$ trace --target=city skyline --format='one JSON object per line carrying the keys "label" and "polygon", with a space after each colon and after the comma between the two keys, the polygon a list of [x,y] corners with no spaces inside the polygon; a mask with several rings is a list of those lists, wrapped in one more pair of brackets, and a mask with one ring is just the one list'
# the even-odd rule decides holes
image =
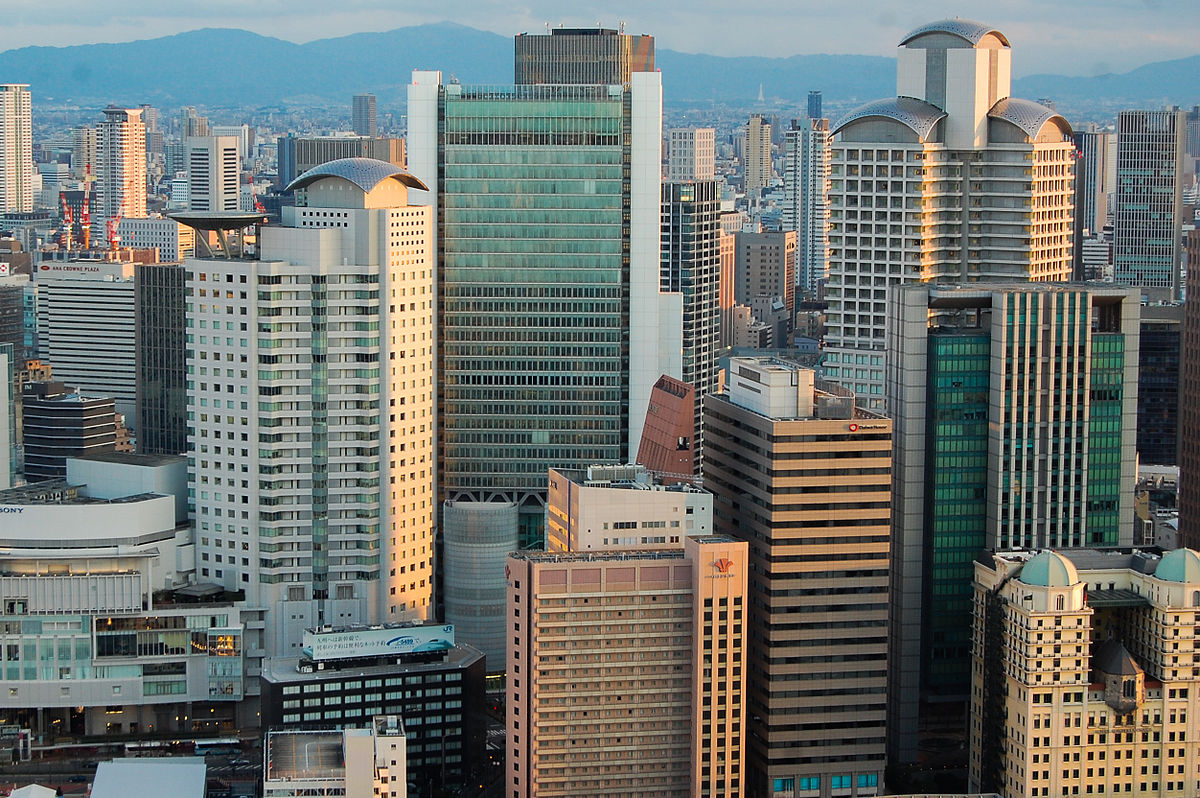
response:
{"label": "city skyline", "polygon": [[267,4],[253,9],[220,0],[214,3],[186,2],[167,6],[136,2],[110,3],[94,8],[73,0],[57,0],[35,14],[16,11],[8,40],[35,47],[137,41],[206,28],[240,28],[298,43],[333,37],[450,21],[503,35],[542,32],[546,26],[625,27],[627,32],[654,34],[664,49],[716,55],[783,57],[815,53],[891,55],[898,36],[929,19],[954,16],[984,18],[1022,42],[1023,59],[1017,77],[1048,72],[1084,76],[1126,71],[1146,63],[1195,55],[1200,26],[1184,0],[1147,0],[1143,2],[1069,0],[1053,4],[1030,5],[1019,0],[1000,0],[994,3],[937,1],[901,11],[883,0],[869,0],[850,11],[824,3],[763,2],[731,16],[715,4],[658,3],[651,6],[622,2],[606,5],[603,17],[577,3],[564,6],[539,0],[516,10],[509,4],[455,0],[429,12],[394,7],[376,0],[351,0],[333,13],[314,2]]}

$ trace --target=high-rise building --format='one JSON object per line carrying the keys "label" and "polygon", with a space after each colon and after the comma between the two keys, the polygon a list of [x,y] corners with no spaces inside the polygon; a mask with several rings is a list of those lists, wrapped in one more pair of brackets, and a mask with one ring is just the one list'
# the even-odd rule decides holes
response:
{"label": "high-rise building", "polygon": [[114,226],[123,217],[146,217],[146,188],[145,132],[140,109],[124,109],[110,106],[104,110],[105,119],[98,127],[96,165],[96,202],[91,210],[92,222],[92,240],[103,246],[109,239],[109,222]]}
{"label": "high-rise building", "polygon": [[637,453],[651,390],[661,374],[682,377],[682,295],[661,292],[661,81],[658,72],[634,72],[630,86],[568,85],[471,86],[442,83],[440,72],[415,72],[408,92],[409,154],[412,171],[431,188],[421,201],[434,206],[438,240],[438,379],[443,391],[439,415],[439,488],[445,501],[512,501],[520,506],[523,544],[542,542],[547,468],[554,466],[581,468],[596,462],[630,462]]}
{"label": "high-rise building", "polygon": [[454,626],[458,639],[485,652],[488,671],[502,672],[505,666],[507,631],[506,622],[506,588],[505,566],[508,554],[518,548],[519,513],[513,502],[449,501],[443,504],[440,530],[442,537],[442,554],[440,562],[443,577],[441,595],[445,622]]}
{"label": "high-rise building", "polygon": [[374,94],[355,94],[352,99],[352,128],[356,135],[373,138],[377,136],[376,98]]}
{"label": "high-rise building", "polygon": [[743,187],[747,197],[755,196],[765,188],[771,185],[773,174],[771,152],[771,125],[765,116],[755,114],[750,117],[746,129],[745,136],[743,178]]}
{"label": "high-rise building", "polygon": [[37,281],[37,328],[39,357],[52,363],[55,378],[76,387],[87,395],[108,397],[116,402],[116,410],[132,422],[136,417],[135,269],[131,263],[44,262]]}
{"label": "high-rise building", "polygon": [[72,134],[72,155],[71,164],[73,177],[86,183],[95,181],[97,174],[96,166],[98,141],[98,128],[88,125],[73,129]]}
{"label": "high-rise building", "polygon": [[179,136],[182,141],[192,137],[205,137],[210,135],[208,118],[200,115],[195,107],[185,106],[180,109],[179,128]]}
{"label": "high-rise building", "polygon": [[32,213],[34,202],[33,176],[34,172],[32,130],[31,95],[27,84],[0,84],[0,212]]}
{"label": "high-rise building", "polygon": [[827,293],[829,308],[824,353],[825,375],[853,389],[870,407],[883,406],[886,298],[891,287],[915,281],[971,283],[990,280],[1067,280],[1072,272],[1074,147],[1068,122],[1048,107],[1010,97],[1011,53],[1006,36],[989,26],[958,18],[921,26],[904,37],[898,51],[897,96],[857,107],[831,126],[830,253]]}
{"label": "high-rise building", "polygon": [[779,298],[783,300],[789,319],[795,311],[796,232],[788,230],[784,231],[750,232],[746,231],[736,233],[736,277],[735,300],[740,304],[750,305],[758,298]]}
{"label": "high-rise building", "polygon": [[668,164],[667,181],[672,182],[697,181],[709,181],[715,179],[715,128],[683,128],[669,130],[668,149]]}
{"label": "high-rise building", "polygon": [[233,136],[205,136],[186,139],[189,189],[189,211],[238,211],[241,170],[240,139]]}
{"label": "high-rise building", "polygon": [[625,34],[623,30],[596,28],[560,28],[551,29],[549,35],[518,34],[514,40],[514,71],[516,84],[626,85],[630,83],[634,72],[654,72],[654,36]]}
{"label": "high-rise building", "polygon": [[825,279],[828,266],[828,199],[830,179],[829,121],[822,118],[808,118],[801,120],[793,120],[792,127],[785,134],[785,192],[783,229],[797,231],[797,286],[806,293],[815,293],[819,283]]}
{"label": "high-rise building", "polygon": [[68,458],[113,451],[116,437],[116,426],[113,399],[106,397],[86,396],[59,381],[27,383],[24,387],[22,433],[24,448],[24,476],[31,481],[66,477]]}
{"label": "high-rise building", "polygon": [[[721,262],[719,284],[719,305],[721,318],[720,329],[720,345],[723,351],[733,345],[734,329],[734,314],[736,287],[736,233],[726,232],[723,224],[719,240]],[[727,215],[722,214],[722,220]]]}
{"label": "high-rise building", "polygon": [[823,118],[822,107],[822,92],[818,90],[809,90],[807,97],[807,117],[810,119],[818,119]]}
{"label": "high-rise building", "polygon": [[1131,289],[1077,284],[1014,283],[972,286],[910,285],[893,290],[888,319],[888,405],[895,418],[895,463],[889,669],[889,762],[915,762],[919,734],[945,737],[945,731],[960,733],[970,686],[971,562],[984,549],[1131,545],[1133,529],[1138,370],[1139,297]]}
{"label": "high-rise building", "polygon": [[1090,125],[1088,130],[1075,132],[1073,137],[1078,153],[1076,176],[1075,223],[1081,238],[1098,236],[1108,222],[1116,172],[1116,135],[1096,129],[1095,125]]}
{"label": "high-rise building", "polygon": [[1181,289],[1182,248],[1181,244],[1183,161],[1186,121],[1186,113],[1180,110],[1128,111],[1119,113],[1117,135],[1117,176],[1114,200],[1113,251],[1114,277],[1117,283],[1147,287],[1166,287],[1177,297]]}
{"label": "high-rise building", "polygon": [[1135,794],[1162,798],[1200,793],[1195,765],[1200,749],[1194,630],[1200,605],[1200,555],[1189,549],[1176,549],[1161,556],[1148,551],[1103,551],[1075,549],[1058,551],[1003,551],[982,556],[973,566],[975,633],[973,637],[969,791],[997,793],[1002,797]]}
{"label": "high-rise building", "polygon": [[185,270],[177,263],[139,264],[135,266],[134,317],[135,349],[136,411],[134,425],[138,452],[144,454],[181,454],[188,451],[186,351],[187,347],[185,283]]}
{"label": "high-rise building", "polygon": [[286,179],[285,186],[298,176],[319,165],[343,158],[364,157],[387,162],[404,169],[407,162],[404,138],[371,138],[355,136],[295,137],[288,136],[279,138],[279,176]]}
{"label": "high-rise building", "polygon": [[195,254],[196,231],[172,219],[157,215],[143,218],[124,218],[117,226],[117,232],[120,236],[121,246],[134,249],[158,249],[158,262],[169,263],[179,263],[183,258]]}
{"label": "high-rise building", "polygon": [[720,257],[720,186],[714,179],[690,182],[665,182],[662,188],[662,230],[660,291],[680,293],[683,298],[683,315],[682,380],[693,387],[694,415],[693,453],[695,474],[699,476],[703,453],[702,397],[717,389],[719,376],[720,332],[721,315],[719,303]]}
{"label": "high-rise building", "polygon": [[725,536],[687,538],[683,550],[568,554],[521,552],[508,557],[508,626],[512,629],[507,671],[512,693],[507,702],[507,769],[513,795],[520,798],[598,795],[736,798],[741,795],[751,771],[744,761],[747,665],[744,641],[748,639],[747,544]]}
{"label": "high-rise building", "polygon": [[297,203],[284,209],[283,225],[260,228],[258,258],[198,258],[186,260],[189,452],[195,452],[189,475],[194,492],[199,579],[246,592],[248,602],[274,608],[265,647],[272,656],[298,654],[305,627],[429,619],[432,614],[434,499],[434,310],[431,213],[428,208],[408,204],[407,189],[425,186],[399,167],[370,159],[345,159],[314,168],[290,185]]}
{"label": "high-rise building", "polygon": [[744,784],[748,796],[877,795],[883,778],[887,628],[892,421],[856,406],[853,396],[837,386],[816,383],[813,371],[772,359],[731,358],[725,393],[705,398],[709,447],[703,485],[714,494],[714,531],[749,542],[748,633],[746,644],[748,737]]}

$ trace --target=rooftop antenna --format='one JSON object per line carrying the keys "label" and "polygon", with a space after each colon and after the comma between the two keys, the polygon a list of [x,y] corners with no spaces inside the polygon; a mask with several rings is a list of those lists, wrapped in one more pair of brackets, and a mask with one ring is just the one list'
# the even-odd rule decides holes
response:
{"label": "rooftop antenna", "polygon": [[619,20],[619,31],[623,36],[625,32],[626,23],[624,20]]}
{"label": "rooftop antenna", "polygon": [[544,24],[544,25],[546,29],[547,33],[550,33],[552,28],[551,24],[547,20]]}

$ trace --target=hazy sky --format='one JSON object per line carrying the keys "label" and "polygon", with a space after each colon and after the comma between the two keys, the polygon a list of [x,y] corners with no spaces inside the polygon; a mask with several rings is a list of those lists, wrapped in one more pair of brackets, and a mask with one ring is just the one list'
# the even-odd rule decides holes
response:
{"label": "hazy sky", "polygon": [[543,29],[544,23],[613,26],[624,20],[630,33],[653,33],[661,48],[724,55],[788,55],[820,53],[891,55],[901,35],[918,24],[950,16],[963,16],[996,26],[1008,36],[1014,47],[1014,72],[1019,75],[1043,72],[1086,75],[1125,71],[1144,63],[1200,54],[1200,4],[1193,0],[923,0],[750,0],[606,0],[602,2],[569,0],[213,0],[1,0],[6,24],[0,50],[28,45],[60,45],[145,39],[206,27],[235,27],[298,42],[364,31],[381,31],[416,24],[449,20],[506,35]]}

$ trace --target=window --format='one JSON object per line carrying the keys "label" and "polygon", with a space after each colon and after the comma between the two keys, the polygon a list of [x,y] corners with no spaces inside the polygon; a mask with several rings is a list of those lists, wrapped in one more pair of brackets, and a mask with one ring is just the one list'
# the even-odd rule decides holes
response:
{"label": "window", "polygon": [[877,774],[861,774],[857,776],[857,787],[877,787],[878,783],[878,778]]}
{"label": "window", "polygon": [[850,775],[836,775],[831,777],[831,788],[835,790],[840,789],[849,789],[851,785],[851,779]]}

